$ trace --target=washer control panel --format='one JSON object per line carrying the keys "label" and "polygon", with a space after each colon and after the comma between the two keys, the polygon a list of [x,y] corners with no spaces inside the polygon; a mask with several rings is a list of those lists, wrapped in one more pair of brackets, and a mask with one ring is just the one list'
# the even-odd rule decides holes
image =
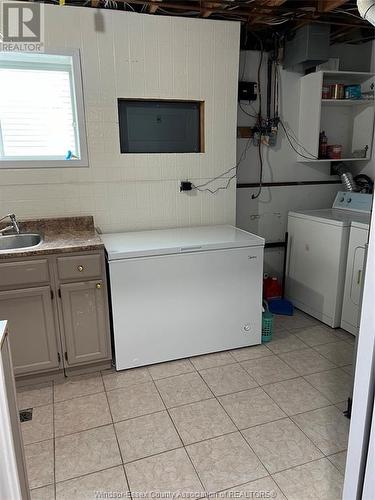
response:
{"label": "washer control panel", "polygon": [[338,192],[337,194],[332,208],[337,209],[348,210],[360,212],[365,213],[371,213],[372,201],[373,196],[370,194],[359,193],[353,192],[347,192]]}

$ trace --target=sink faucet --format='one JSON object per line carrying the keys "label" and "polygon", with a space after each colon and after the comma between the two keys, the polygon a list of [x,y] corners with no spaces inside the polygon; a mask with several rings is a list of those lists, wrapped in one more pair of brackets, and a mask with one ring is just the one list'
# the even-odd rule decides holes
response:
{"label": "sink faucet", "polygon": [[0,230],[0,234],[3,235],[6,231],[11,230],[15,231],[18,235],[20,232],[20,230],[15,214],[9,214],[5,216],[1,218],[0,217],[0,222],[8,218],[10,219],[11,225],[8,226]]}

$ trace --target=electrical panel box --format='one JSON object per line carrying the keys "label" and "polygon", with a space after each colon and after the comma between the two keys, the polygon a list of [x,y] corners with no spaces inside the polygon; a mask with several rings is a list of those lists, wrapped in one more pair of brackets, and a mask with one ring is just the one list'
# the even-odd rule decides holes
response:
{"label": "electrical panel box", "polygon": [[241,101],[255,101],[257,98],[257,83],[255,82],[250,82],[240,81],[239,83],[238,96],[238,100]]}

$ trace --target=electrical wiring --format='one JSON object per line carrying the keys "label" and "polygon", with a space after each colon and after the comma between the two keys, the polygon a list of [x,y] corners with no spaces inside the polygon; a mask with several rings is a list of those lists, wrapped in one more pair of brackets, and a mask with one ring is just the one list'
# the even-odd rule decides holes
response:
{"label": "electrical wiring", "polygon": [[[221,190],[227,190],[232,180],[237,177],[239,167],[242,161],[246,159],[247,153],[250,143],[251,137],[249,137],[246,143],[245,148],[235,166],[232,167],[226,171],[204,183],[199,185],[192,184],[192,189],[202,192],[206,191],[210,193],[210,194],[214,194]],[[235,172],[232,176],[228,178],[226,184],[217,188],[213,189],[206,187],[213,182],[222,178],[235,169]]]}
{"label": "electrical wiring", "polygon": [[[275,114],[281,126],[284,131],[285,135],[290,146],[298,155],[308,160],[315,160],[319,158],[306,149],[304,145],[300,143],[295,132],[291,128],[279,115],[279,106],[280,78],[280,72],[279,63],[276,63],[276,69],[275,74],[277,82],[277,102]],[[306,154],[301,153],[302,149]],[[296,148],[300,148],[299,150]]]}
{"label": "electrical wiring", "polygon": [[251,198],[252,200],[257,199],[260,195],[262,191],[263,185],[262,187],[263,179],[263,166],[262,147],[261,141],[259,139],[258,146],[258,155],[260,166],[260,177],[258,191],[256,194],[252,194]]}
{"label": "electrical wiring", "polygon": [[338,9],[336,9],[331,12],[335,13],[344,14],[355,18],[360,20],[363,21],[362,17],[346,10]]}
{"label": "electrical wiring", "polygon": [[[263,120],[262,117],[262,102],[261,79],[261,71],[263,62],[264,50],[263,42],[260,37],[254,33],[253,34],[258,41],[260,45],[261,50],[258,67],[257,73],[257,77],[258,95],[259,100],[258,117],[257,122],[258,128],[261,128]],[[257,199],[260,195],[262,190],[263,174],[263,163],[262,150],[261,137],[259,137],[258,146],[259,170],[259,188],[257,194],[252,194],[252,199]]]}
{"label": "electrical wiring", "polygon": [[302,154],[293,144],[285,126],[282,120],[280,118],[279,122],[283,129],[287,139],[292,149],[300,156],[308,160],[315,160],[319,159],[318,157],[312,154],[305,149],[304,146],[296,142],[297,145],[303,149],[310,155],[312,156],[308,157],[308,156]]}
{"label": "electrical wiring", "polygon": [[[236,165],[218,176],[211,179],[205,183],[200,185],[192,185],[193,189],[200,191],[206,191],[212,194],[214,194],[221,190],[224,190],[228,188],[231,182],[237,175],[237,171],[240,164],[246,157],[248,148],[249,148],[251,137],[249,137],[244,150],[240,157],[240,158]],[[264,51],[263,42],[259,36],[254,33],[251,34],[258,40],[261,50],[258,66],[257,73],[258,96],[259,100],[259,107],[257,115],[252,115],[243,109],[243,108],[240,102],[239,105],[240,109],[247,115],[255,119],[258,127],[261,128],[264,122],[262,115],[262,96],[260,84],[261,84],[261,72],[264,55]],[[260,190],[257,195],[253,195],[253,199],[258,198],[262,189],[263,167],[263,160],[261,148],[262,148],[261,140],[259,138],[258,147],[258,154],[260,165],[260,178],[259,180]],[[235,174],[228,178],[227,183],[223,186],[213,189],[206,187],[211,183],[223,177],[235,169]]]}
{"label": "electrical wiring", "polygon": [[243,107],[241,103],[242,102],[239,102],[239,106],[243,113],[244,113],[248,116],[255,119],[258,119],[258,116],[256,115],[251,114],[246,111]]}

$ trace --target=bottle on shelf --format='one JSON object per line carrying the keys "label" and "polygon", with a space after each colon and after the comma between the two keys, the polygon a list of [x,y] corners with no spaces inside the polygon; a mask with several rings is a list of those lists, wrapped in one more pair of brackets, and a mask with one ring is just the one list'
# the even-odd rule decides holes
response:
{"label": "bottle on shelf", "polygon": [[321,131],[319,135],[319,158],[323,159],[326,158],[327,158],[327,147],[328,139],[326,133],[325,135],[325,131]]}

